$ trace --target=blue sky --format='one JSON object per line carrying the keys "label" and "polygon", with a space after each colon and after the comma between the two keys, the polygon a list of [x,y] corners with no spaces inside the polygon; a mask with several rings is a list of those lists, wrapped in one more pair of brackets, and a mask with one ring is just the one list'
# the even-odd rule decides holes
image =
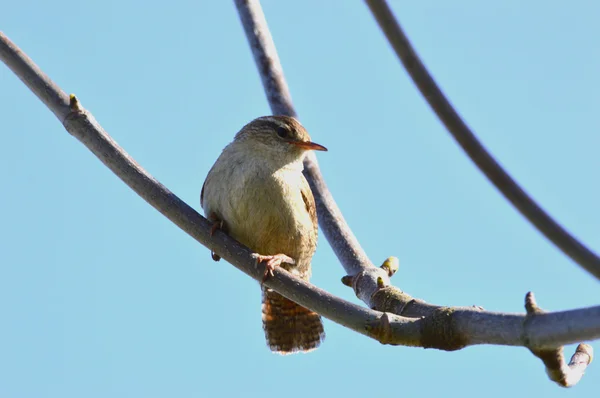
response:
{"label": "blue sky", "polygon": [[[272,355],[265,346],[260,317],[259,285],[225,262],[212,263],[209,252],[146,204],[61,127],[57,119],[4,67],[0,67],[0,125],[4,150],[0,159],[0,176],[4,189],[0,199],[0,397],[97,397],[288,396],[436,395],[450,392],[468,396],[564,396],[566,392],[547,380],[542,363],[523,348],[479,346],[452,353],[386,346],[326,321],[327,340],[315,353],[285,357]],[[597,304],[597,283],[545,240],[498,193],[462,153],[412,85],[362,2],[286,2],[270,0],[262,2],[300,117],[314,139],[330,149],[318,157],[329,186],[351,227],[375,264],[392,255],[400,257],[400,269],[392,282],[416,297],[442,305],[479,305],[494,311],[522,312],[525,292],[534,290],[543,309],[559,310]],[[214,160],[243,123],[270,112],[232,1],[153,1],[51,2],[33,0],[3,4],[0,28],[67,92],[74,92],[110,134],[149,172],[198,210],[201,184]],[[598,168],[600,58],[597,53],[599,4],[587,0],[573,3],[509,0],[502,2],[466,1],[391,2],[394,9],[435,78],[488,148],[538,202],[589,246],[600,249]],[[339,280],[345,274],[323,237],[313,261],[314,283],[344,298],[359,302]],[[590,396],[600,389],[597,363],[571,393]]]}

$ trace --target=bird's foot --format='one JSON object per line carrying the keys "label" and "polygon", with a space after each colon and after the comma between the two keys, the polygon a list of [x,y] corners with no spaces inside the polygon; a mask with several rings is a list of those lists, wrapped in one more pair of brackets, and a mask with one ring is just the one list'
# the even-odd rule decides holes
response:
{"label": "bird's foot", "polygon": [[[208,220],[212,222],[212,225],[210,231],[210,236],[212,237],[217,230],[221,230],[226,233],[227,233],[227,229],[226,228],[223,220],[219,219],[217,215],[213,212],[209,214]],[[222,258],[213,251],[211,251],[211,256],[214,261],[218,261]]]}
{"label": "bird's foot", "polygon": [[222,229],[220,230],[224,229],[224,223],[221,219],[220,221],[214,221],[210,230],[210,236],[212,237],[217,230]]}
{"label": "bird's foot", "polygon": [[261,284],[262,284],[270,277],[274,276],[274,272],[275,268],[281,266],[282,263],[295,264],[295,261],[290,257],[284,254],[268,255],[262,255],[255,253],[253,255],[256,261],[256,265],[262,262],[265,262],[265,269],[263,277]]}

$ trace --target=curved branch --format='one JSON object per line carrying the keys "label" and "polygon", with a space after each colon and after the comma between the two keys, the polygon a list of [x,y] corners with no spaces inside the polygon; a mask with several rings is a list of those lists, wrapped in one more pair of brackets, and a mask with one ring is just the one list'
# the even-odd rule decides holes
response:
{"label": "curved branch", "polygon": [[[211,238],[210,231],[212,224],[155,179],[134,160],[108,135],[91,114],[83,108],[75,96],[68,96],[25,54],[0,31],[0,58],[19,78],[25,82],[34,94],[40,98],[56,116],[70,134],[79,140],[101,161],[126,184],[151,205],[201,244],[209,248],[234,266],[258,281],[262,281],[264,265],[257,266],[251,250],[218,230]],[[381,313],[358,306],[337,297],[302,280],[279,268],[275,270],[275,276],[265,281],[266,286],[336,322],[360,333],[368,335],[364,325],[376,322],[381,317]],[[398,317],[401,323],[409,325],[414,322],[407,318]]]}
{"label": "curved branch", "polygon": [[371,11],[411,78],[440,120],[469,157],[476,165],[514,207],[548,239],[565,254],[595,277],[600,279],[600,257],[573,236],[536,203],[500,165],[477,138],[445,96],[425,67],[393,14],[385,0],[365,0]]}
{"label": "curved branch", "polygon": [[[600,306],[563,312],[521,315],[485,312],[477,308],[454,308],[438,307],[426,317],[417,319],[377,311],[361,307],[337,297],[302,280],[278,267],[272,276],[264,284],[290,299],[348,328],[386,344],[424,347],[445,350],[454,350],[477,344],[495,344],[515,346],[525,346],[535,352],[550,350],[575,341],[600,338]],[[30,89],[47,104],[71,135],[79,140],[114,173],[145,200],[192,237],[259,282],[264,274],[264,266],[257,266],[252,253],[249,249],[220,231],[210,236],[211,223],[162,185],[135,162],[102,128],[90,113],[82,107],[74,95],[69,97],[55,84],[23,53],[0,31],[0,60],[7,64],[18,77],[27,82]],[[572,359],[573,371],[582,374],[591,359],[591,351],[579,350]],[[380,271],[391,274],[392,268],[389,264]],[[379,278],[380,288],[384,290],[383,279]]]}

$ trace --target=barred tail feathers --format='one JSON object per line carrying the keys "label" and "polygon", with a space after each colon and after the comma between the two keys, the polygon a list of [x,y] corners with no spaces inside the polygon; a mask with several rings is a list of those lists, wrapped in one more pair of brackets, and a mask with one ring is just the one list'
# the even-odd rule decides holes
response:
{"label": "barred tail feathers", "polygon": [[262,314],[263,326],[265,333],[267,344],[272,351],[284,355],[299,352],[308,352],[317,348],[325,337],[325,334],[321,318],[318,314],[303,307],[291,301],[272,290],[267,288],[263,288]]}

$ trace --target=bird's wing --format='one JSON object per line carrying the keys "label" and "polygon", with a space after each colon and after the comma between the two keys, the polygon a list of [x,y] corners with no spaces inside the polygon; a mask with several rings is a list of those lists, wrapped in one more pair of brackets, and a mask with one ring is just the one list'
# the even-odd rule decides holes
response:
{"label": "bird's wing", "polygon": [[303,200],[307,211],[310,217],[314,228],[316,234],[318,230],[318,220],[316,210],[315,200],[309,185],[306,179],[302,175],[300,187]]}

